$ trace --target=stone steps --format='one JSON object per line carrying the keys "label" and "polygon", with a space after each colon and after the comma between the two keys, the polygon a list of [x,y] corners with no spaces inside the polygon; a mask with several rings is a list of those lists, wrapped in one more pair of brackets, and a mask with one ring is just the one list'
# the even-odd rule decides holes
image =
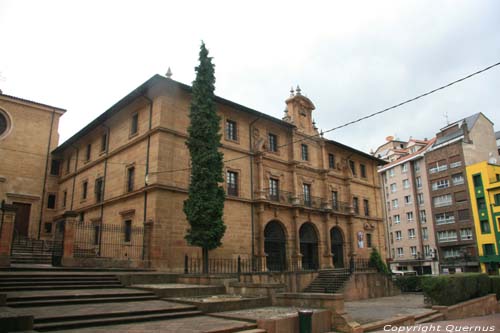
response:
{"label": "stone steps", "polygon": [[343,286],[350,276],[349,271],[344,269],[333,269],[331,270],[324,270],[320,271],[317,277],[304,291],[314,293],[333,293],[337,292],[342,289]]}
{"label": "stone steps", "polygon": [[12,245],[12,249],[10,261],[13,264],[52,264],[52,254],[54,247],[52,242],[46,242],[42,240],[30,239],[22,238],[14,241]]}
{"label": "stone steps", "polygon": [[444,315],[438,311],[434,311],[428,312],[421,315],[419,315],[415,316],[415,325],[420,324],[443,320],[445,319]]}
{"label": "stone steps", "polygon": [[103,303],[122,302],[130,302],[139,301],[156,300],[159,298],[154,295],[121,296],[111,295],[108,297],[94,297],[94,296],[69,299],[60,299],[38,300],[27,300],[23,301],[19,300],[11,300],[7,299],[7,306],[15,308],[22,307],[52,306],[64,305],[81,304]]}

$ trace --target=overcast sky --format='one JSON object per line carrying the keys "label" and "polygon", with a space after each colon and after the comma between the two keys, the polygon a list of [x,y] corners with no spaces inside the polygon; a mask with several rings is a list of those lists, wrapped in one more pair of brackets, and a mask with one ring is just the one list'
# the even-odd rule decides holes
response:
{"label": "overcast sky", "polygon": [[[500,61],[500,1],[289,1],[47,1],[0,0],[1,51],[0,56],[0,88],[4,93],[68,109],[59,126],[61,143],[153,75],[164,74],[170,65],[175,80],[189,84],[194,80],[200,41],[204,39],[216,66],[216,94],[281,119],[291,85],[298,85],[317,107],[313,114],[319,128],[325,130],[398,103]],[[386,136],[393,135],[402,139],[431,137],[446,124],[445,114],[453,121],[481,111],[500,128],[500,66],[460,84],[385,114],[328,134],[327,137],[367,152],[383,143]]]}

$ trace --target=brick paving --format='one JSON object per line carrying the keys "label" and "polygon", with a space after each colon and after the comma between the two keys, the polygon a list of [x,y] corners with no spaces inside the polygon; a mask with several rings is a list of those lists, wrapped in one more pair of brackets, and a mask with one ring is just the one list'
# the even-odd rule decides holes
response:
{"label": "brick paving", "polygon": [[[229,318],[250,320],[265,319],[279,318],[288,317],[296,315],[301,308],[293,307],[280,307],[272,306],[268,307],[249,309],[243,310],[229,311],[217,313],[212,315],[219,316],[223,316]],[[314,311],[316,309],[311,309]]]}
{"label": "brick paving", "polygon": [[431,311],[431,309],[425,307],[423,294],[403,294],[397,296],[376,298],[358,301],[351,301],[345,302],[345,311],[357,322],[361,324],[377,321],[394,317],[401,315],[415,315],[425,313]]}
{"label": "brick paving", "polygon": [[199,333],[215,329],[224,329],[229,330],[237,328],[244,328],[252,324],[245,322],[205,316],[196,316],[194,317],[184,318],[137,323],[117,325],[113,325],[100,327],[81,328],[73,330],[54,331],[54,332],[69,333],[146,333],[161,332],[184,333]]}

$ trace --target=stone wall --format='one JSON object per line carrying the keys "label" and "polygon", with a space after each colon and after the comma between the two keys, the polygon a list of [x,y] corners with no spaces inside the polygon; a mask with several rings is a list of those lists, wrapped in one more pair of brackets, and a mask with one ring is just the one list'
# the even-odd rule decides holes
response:
{"label": "stone wall", "polygon": [[351,301],[372,298],[392,296],[399,295],[401,292],[399,288],[395,286],[390,277],[381,274],[377,272],[354,272],[346,283],[342,291],[346,301]]}

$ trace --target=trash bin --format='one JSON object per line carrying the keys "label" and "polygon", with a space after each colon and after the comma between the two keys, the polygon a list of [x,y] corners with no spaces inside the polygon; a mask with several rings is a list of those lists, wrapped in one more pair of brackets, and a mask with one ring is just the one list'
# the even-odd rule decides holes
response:
{"label": "trash bin", "polygon": [[302,333],[312,333],[312,317],[313,311],[311,310],[300,310],[298,311],[299,323],[299,332]]}

